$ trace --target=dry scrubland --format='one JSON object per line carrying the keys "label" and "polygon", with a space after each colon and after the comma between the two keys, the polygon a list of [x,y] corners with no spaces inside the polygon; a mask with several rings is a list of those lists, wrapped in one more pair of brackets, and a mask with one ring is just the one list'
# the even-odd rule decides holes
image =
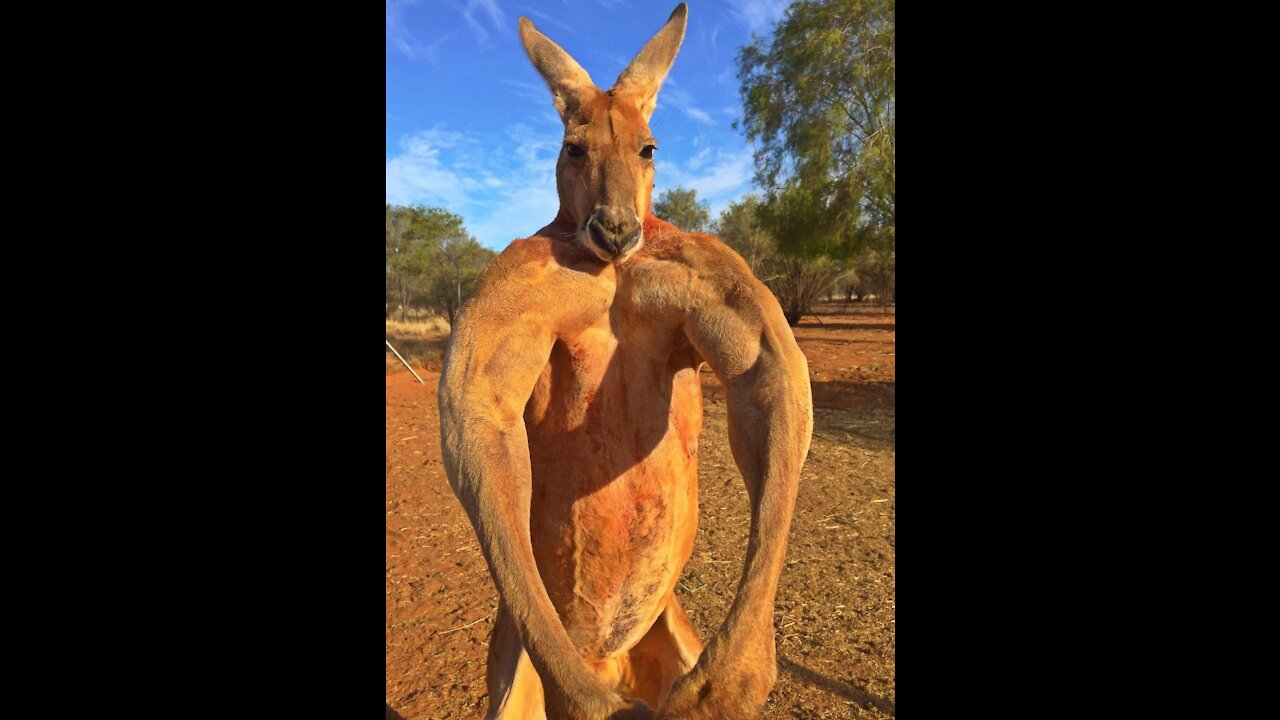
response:
{"label": "dry scrubland", "polygon": [[[873,307],[833,303],[806,317],[794,332],[810,363],[815,405],[815,433],[805,468],[775,615],[780,678],[765,710],[765,718],[891,718],[895,716],[895,314]],[[479,718],[485,707],[485,655],[497,598],[472,530],[449,487],[441,466],[435,391],[447,327],[440,322],[387,322],[387,339],[414,364],[428,385],[420,386],[388,351],[386,386],[386,716],[418,720]],[[736,589],[750,520],[745,491],[728,447],[724,399],[714,375],[703,372],[706,407],[700,450],[700,524],[695,549],[676,592],[704,639],[720,624]]]}
{"label": "dry scrubland", "polygon": [[[447,337],[449,326],[446,320],[434,317],[428,319],[386,320],[386,338],[404,358],[418,369],[421,375],[421,369],[439,370]],[[405,367],[389,350],[386,354],[386,369],[388,373],[405,371]]]}

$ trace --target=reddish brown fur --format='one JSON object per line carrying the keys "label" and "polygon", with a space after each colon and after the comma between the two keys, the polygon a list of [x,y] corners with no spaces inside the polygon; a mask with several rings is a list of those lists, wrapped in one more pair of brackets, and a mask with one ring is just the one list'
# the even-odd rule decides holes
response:
{"label": "reddish brown fur", "polygon": [[[522,18],[521,34],[566,120],[566,143],[580,143],[588,152],[575,162],[563,152],[556,171],[562,205],[555,220],[529,239],[514,241],[486,270],[455,328],[440,387],[442,443],[449,479],[474,525],[502,600],[489,650],[490,718],[650,718],[725,718],[751,718],[758,712],[776,676],[771,615],[801,466],[813,422],[806,364],[775,300],[736,254],[711,235],[685,233],[650,214],[653,163],[637,161],[637,143],[652,141],[646,118],[685,29],[683,4],[608,94],[584,85],[585,71]],[[727,387],[731,446],[747,486],[754,517],[740,589],[728,616],[704,649],[672,591],[692,550],[697,520],[697,444],[703,415],[698,367],[708,362]],[[614,208],[612,219],[634,210],[638,242],[611,253],[583,229],[601,207]]]}

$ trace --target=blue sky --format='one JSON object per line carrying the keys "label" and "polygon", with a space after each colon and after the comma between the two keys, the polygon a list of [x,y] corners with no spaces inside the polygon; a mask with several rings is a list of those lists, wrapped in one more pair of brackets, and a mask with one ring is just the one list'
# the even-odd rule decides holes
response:
{"label": "blue sky", "polygon": [[[576,58],[600,88],[607,89],[647,40],[660,29],[679,0],[386,0],[386,202],[442,207],[463,217],[469,231],[484,245],[499,251],[513,239],[530,235],[552,219],[558,206],[553,169],[564,132],[545,85],[525,56],[517,35],[517,18],[523,15]],[[662,90],[650,125],[658,139],[655,200],[663,190],[678,186],[697,189],[699,198],[709,201],[714,218],[727,204],[754,190],[751,147],[731,124],[741,113],[734,59],[738,47],[748,42],[752,31],[767,36],[786,8],[788,0],[691,0],[685,41]]]}

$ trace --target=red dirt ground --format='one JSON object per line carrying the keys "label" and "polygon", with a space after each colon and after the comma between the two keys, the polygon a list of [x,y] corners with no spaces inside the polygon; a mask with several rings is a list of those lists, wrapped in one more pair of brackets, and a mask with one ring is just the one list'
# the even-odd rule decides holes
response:
{"label": "red dirt ground", "polygon": [[[764,710],[764,718],[895,718],[895,314],[836,302],[805,318],[794,331],[810,365],[815,405],[815,435],[804,469],[776,610],[779,680]],[[434,720],[482,717],[487,704],[484,676],[486,651],[497,597],[472,529],[447,483],[441,462],[436,394],[439,373],[418,369],[427,385],[421,385],[405,370],[396,371],[388,361],[386,432],[386,702],[388,719]],[[750,519],[744,486],[728,448],[723,395],[716,377],[704,370],[705,418],[700,442],[700,515],[697,542],[676,593],[704,639],[720,624],[736,590]]]}

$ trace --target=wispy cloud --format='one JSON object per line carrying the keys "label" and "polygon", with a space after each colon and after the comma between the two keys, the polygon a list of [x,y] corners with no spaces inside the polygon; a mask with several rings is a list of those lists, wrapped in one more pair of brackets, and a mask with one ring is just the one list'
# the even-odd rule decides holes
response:
{"label": "wispy cloud", "polygon": [[537,131],[522,123],[508,128],[504,136],[500,138],[468,136],[438,128],[417,133],[401,140],[401,153],[386,161],[386,201],[393,204],[419,204],[442,207],[463,217],[467,228],[483,245],[500,250],[513,239],[530,235],[555,216],[558,205],[554,170],[561,139],[557,132]]}
{"label": "wispy cloud", "polygon": [[677,187],[697,190],[698,199],[709,203],[713,220],[733,201],[753,190],[753,161],[750,150],[745,148],[738,151],[716,150],[714,163],[706,164],[712,149],[706,147],[696,155],[683,163],[663,163],[658,168],[654,195],[655,199],[665,190]]}
{"label": "wispy cloud", "polygon": [[386,0],[385,28],[386,32],[386,52],[401,54],[413,60],[425,60],[434,65],[439,66],[439,51],[444,44],[454,38],[461,29],[456,29],[449,31],[429,42],[421,40],[410,28],[414,23],[409,17],[410,9],[420,4],[420,0]]}
{"label": "wispy cloud", "polygon": [[395,204],[432,204],[455,209],[469,203],[465,177],[458,172],[457,164],[445,160],[442,153],[453,155],[463,142],[463,135],[432,128],[401,140],[401,154],[386,161],[386,201]]}
{"label": "wispy cloud", "polygon": [[553,103],[551,94],[545,83],[527,81],[509,78],[504,78],[503,83],[516,89],[514,95],[528,101],[531,112],[529,116],[541,124],[548,125],[554,128],[562,128],[562,122],[556,113],[552,111]]}
{"label": "wispy cloud", "polygon": [[386,32],[386,52],[398,52],[412,59],[418,57],[425,47],[419,39],[409,30],[406,15],[409,8],[417,4],[418,0],[386,0],[385,28]]}
{"label": "wispy cloud", "polygon": [[722,85],[730,87],[737,87],[737,67],[735,63],[729,63],[724,68],[716,77],[716,82]]}
{"label": "wispy cloud", "polygon": [[546,101],[551,102],[551,94],[545,84],[508,78],[504,78],[503,83],[516,89],[515,95],[524,99],[536,102]]}
{"label": "wispy cloud", "polygon": [[791,0],[739,0],[735,7],[730,10],[732,16],[747,27],[750,31],[759,33],[767,29],[782,18]]}
{"label": "wispy cloud", "polygon": [[[712,125],[716,123],[709,114],[697,106],[689,93],[681,88],[667,87],[659,96],[659,103],[664,102],[679,110],[691,119],[707,125]],[[675,84],[668,81],[668,85]]]}
{"label": "wispy cloud", "polygon": [[[478,43],[482,45],[487,44],[489,37],[489,29],[482,20],[487,19],[495,31],[502,32],[508,28],[505,15],[495,0],[468,0],[463,10],[463,16],[475,36]],[[484,17],[477,18],[480,14]]]}
{"label": "wispy cloud", "polygon": [[695,107],[684,107],[686,108],[681,108],[690,118],[701,123],[710,125],[714,124],[714,120],[704,111]]}
{"label": "wispy cloud", "polygon": [[711,152],[711,147],[705,147],[693,157],[686,161],[685,165],[690,171],[695,171],[703,165],[709,157]]}
{"label": "wispy cloud", "polygon": [[577,35],[577,32],[570,25],[548,14],[527,6],[522,6],[525,12],[530,16],[537,19],[541,23],[552,25],[556,27],[567,34]]}

